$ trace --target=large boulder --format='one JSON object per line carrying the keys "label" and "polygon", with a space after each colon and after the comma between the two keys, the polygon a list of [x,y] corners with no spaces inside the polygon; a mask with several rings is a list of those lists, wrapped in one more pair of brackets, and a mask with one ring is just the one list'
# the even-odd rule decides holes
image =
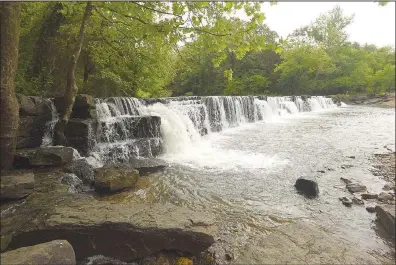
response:
{"label": "large boulder", "polygon": [[18,133],[17,144],[17,149],[30,148],[34,148],[38,147],[42,144],[42,140],[45,132],[47,123],[51,121],[52,118],[51,113],[47,113],[39,116],[20,116],[19,121]]}
{"label": "large boulder", "polygon": [[73,249],[69,242],[65,240],[55,240],[52,241],[36,245],[25,247],[20,248],[10,251],[1,254],[1,264],[30,265],[51,265],[55,264],[70,265],[75,265],[76,263],[75,254]]}
{"label": "large boulder", "polygon": [[379,221],[387,232],[392,236],[395,237],[395,209],[394,205],[378,205],[375,207],[375,211],[377,215],[377,217]]}
{"label": "large boulder", "polygon": [[21,94],[17,94],[17,97],[19,105],[19,110],[20,116],[38,116],[47,114],[51,114],[51,105],[49,100],[40,97],[30,96],[26,96]]}
{"label": "large boulder", "polygon": [[92,119],[82,120],[84,119],[70,119],[67,124],[65,130],[65,134],[67,145],[77,149],[79,153],[85,156],[88,156],[95,144],[96,130],[96,120]]}
{"label": "large boulder", "polygon": [[1,189],[0,198],[1,200],[18,199],[23,198],[29,195],[33,192],[35,184],[34,174],[32,172],[22,171],[12,171],[8,172],[2,172],[1,181]]}
{"label": "large boulder", "polygon": [[108,167],[106,168],[101,168],[95,169],[95,190],[100,193],[109,193],[119,191],[124,189],[131,188],[135,185],[139,177],[139,171],[135,169],[131,168],[123,167]]}
{"label": "large boulder", "polygon": [[303,178],[299,178],[294,185],[298,192],[309,198],[313,198],[318,196],[319,194],[319,190],[318,185],[315,181]]}
{"label": "large boulder", "polygon": [[[95,119],[96,117],[96,106],[94,98],[92,96],[84,94],[81,94],[76,96],[74,104],[72,109],[71,118],[84,119]],[[65,106],[64,105],[64,101],[63,97],[58,97],[54,98],[54,103],[57,110],[60,114],[62,112]]]}
{"label": "large boulder", "polygon": [[16,167],[21,168],[26,168],[44,166],[59,166],[67,164],[72,162],[73,158],[73,149],[69,147],[59,146],[53,146],[49,147],[42,147],[34,149],[28,149],[18,150],[16,153],[14,163]]}
{"label": "large boulder", "polygon": [[208,248],[214,241],[213,235],[216,231],[215,220],[211,215],[168,204],[111,203],[103,200],[98,201],[82,194],[78,196],[71,194],[56,203],[46,214],[40,215],[40,222],[29,222],[12,237],[8,248],[12,249],[56,239],[66,239],[73,247],[77,260],[82,260],[95,255],[101,255],[124,261],[129,261],[155,254],[163,250],[176,250],[197,255]]}

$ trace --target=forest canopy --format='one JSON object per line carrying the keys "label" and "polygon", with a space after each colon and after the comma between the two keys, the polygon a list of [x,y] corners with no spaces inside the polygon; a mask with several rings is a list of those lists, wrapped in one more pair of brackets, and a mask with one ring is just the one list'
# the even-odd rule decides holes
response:
{"label": "forest canopy", "polygon": [[[97,97],[118,96],[149,97],[160,97],[186,95],[292,95],[306,94],[317,95],[355,93],[379,94],[395,91],[395,47],[380,47],[348,41],[346,29],[353,21],[353,16],[346,16],[339,6],[321,15],[310,24],[297,29],[284,40],[265,24],[265,17],[258,2],[99,2],[94,2],[85,31],[85,36],[75,72],[79,93],[86,93]],[[22,7],[18,66],[15,84],[17,93],[50,97],[63,95],[69,58],[78,35],[86,3],[82,2],[23,2]],[[238,17],[234,11],[244,12],[245,20]]]}

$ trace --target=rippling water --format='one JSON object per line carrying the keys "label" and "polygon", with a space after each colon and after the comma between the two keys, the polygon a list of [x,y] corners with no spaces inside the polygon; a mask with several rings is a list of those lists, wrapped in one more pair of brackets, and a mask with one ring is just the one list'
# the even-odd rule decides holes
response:
{"label": "rippling water", "polygon": [[[375,215],[367,212],[363,206],[344,207],[337,198],[349,195],[339,177],[352,177],[358,179],[368,187],[369,191],[380,192],[385,182],[369,172],[372,164],[369,160],[374,153],[386,153],[385,145],[395,146],[395,110],[364,107],[345,107],[326,111],[307,113],[284,117],[270,122],[258,122],[207,135],[200,145],[178,154],[166,154],[163,158],[170,162],[170,167],[164,172],[149,176],[150,185],[135,193],[136,198],[147,198],[148,195],[156,201],[169,202],[197,210],[209,211],[216,215],[220,227],[219,238],[224,241],[236,252],[247,242],[261,237],[272,229],[285,222],[302,219],[327,228],[328,232],[367,250],[385,254],[393,249],[377,235],[374,226]],[[297,194],[294,187],[295,180],[301,176],[315,177],[319,185],[320,195],[317,199],[309,200]],[[340,169],[343,164],[354,165],[350,169]],[[355,156],[354,160],[347,156]],[[324,169],[325,173],[317,172]]]}

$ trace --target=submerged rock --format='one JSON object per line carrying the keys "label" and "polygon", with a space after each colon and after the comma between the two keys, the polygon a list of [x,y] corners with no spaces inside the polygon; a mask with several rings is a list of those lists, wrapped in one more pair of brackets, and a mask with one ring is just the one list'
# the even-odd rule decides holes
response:
{"label": "submerged rock", "polygon": [[387,232],[392,236],[395,237],[395,207],[392,205],[378,205],[375,207],[375,211],[377,215],[377,217],[379,221]]}
{"label": "submerged rock", "polygon": [[349,192],[354,193],[359,192],[363,192],[367,190],[366,186],[362,184],[358,183],[350,183],[346,185],[346,189],[347,188]]}
{"label": "submerged rock", "polygon": [[95,176],[93,167],[89,163],[85,158],[80,158],[75,160],[70,164],[65,169],[66,172],[75,174],[76,176],[84,182],[84,184],[91,185],[95,184],[94,183]]}
{"label": "submerged rock", "polygon": [[51,265],[55,264],[70,265],[75,265],[76,263],[75,254],[73,249],[69,242],[65,240],[56,240],[36,245],[25,247],[20,248],[10,251],[1,254],[1,264],[14,264],[23,265],[27,264],[34,265]]}
{"label": "submerged rock", "polygon": [[78,178],[75,174],[71,173],[64,173],[61,179],[61,183],[69,185],[69,192],[71,193],[75,193],[84,191],[84,186],[82,180]]}
{"label": "submerged rock", "polygon": [[140,159],[135,158],[131,158],[129,161],[129,165],[134,168],[138,170],[140,175],[145,175],[151,173],[153,173],[164,169],[169,165],[164,161],[159,159],[153,158],[138,158]]}
{"label": "submerged rock", "polygon": [[102,193],[109,193],[119,191],[128,188],[132,188],[136,183],[139,177],[139,171],[135,169],[131,168],[123,167],[107,167],[103,168],[95,169],[95,191]]}
{"label": "submerged rock", "polygon": [[23,198],[29,195],[33,192],[35,184],[34,173],[27,171],[16,171],[4,172],[3,170],[1,178],[1,187],[0,198],[1,200],[14,199],[18,199]]}
{"label": "submerged rock", "polygon": [[362,195],[361,193],[361,198],[365,200],[372,199],[376,199],[378,198],[378,194],[370,193],[363,193]]}
{"label": "submerged rock", "polygon": [[366,209],[369,213],[375,213],[375,207],[373,206],[367,206]]}
{"label": "submerged rock", "polygon": [[346,197],[340,197],[339,199],[345,206],[350,207],[352,206],[353,202],[350,198]]}
{"label": "submerged rock", "polygon": [[356,197],[353,197],[352,200],[353,203],[359,205],[364,205],[364,201]]}
{"label": "submerged rock", "polygon": [[383,188],[382,189],[386,191],[391,191],[389,190],[395,189],[389,184],[385,184]]}
{"label": "submerged rock", "polygon": [[303,178],[299,178],[294,185],[298,192],[304,195],[309,198],[311,198],[315,197],[319,195],[319,190],[318,185],[315,181]]}
{"label": "submerged rock", "polygon": [[305,223],[300,221],[296,223],[282,226],[255,244],[249,244],[241,251],[241,255],[231,262],[231,264],[384,264],[362,249],[347,242],[341,240],[325,230],[310,223]]}
{"label": "submerged rock", "polygon": [[353,182],[352,180],[342,177],[339,179],[345,183],[345,184],[349,184]]}
{"label": "submerged rock", "polygon": [[73,148],[61,146],[52,146],[50,147],[42,147],[34,149],[28,149],[18,150],[16,153],[14,163],[16,167],[21,168],[26,168],[44,166],[59,166],[67,164],[72,162],[73,158]]}

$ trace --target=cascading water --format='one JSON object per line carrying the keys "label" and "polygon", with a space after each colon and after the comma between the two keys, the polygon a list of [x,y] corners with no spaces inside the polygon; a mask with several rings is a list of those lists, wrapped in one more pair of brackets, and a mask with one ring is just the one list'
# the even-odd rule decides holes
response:
{"label": "cascading water", "polygon": [[[166,155],[192,153],[199,149],[210,152],[207,139],[213,132],[217,132],[243,124],[261,121],[270,121],[279,117],[297,114],[301,112],[314,111],[336,107],[330,98],[317,96],[307,97],[272,97],[260,96],[256,97],[248,96],[212,96],[208,97],[177,97],[173,98],[141,100],[129,97],[116,97],[104,99],[96,99],[97,124],[96,133],[96,142],[90,157],[101,160],[101,164],[116,162],[128,161],[131,157],[146,157],[157,156],[162,153]],[[52,141],[53,127],[57,119],[56,111],[51,100],[53,112],[53,120],[49,125],[43,144],[50,145]]]}
{"label": "cascading water", "polygon": [[53,145],[53,140],[54,128],[59,118],[59,114],[57,112],[56,108],[52,99],[47,99],[47,103],[50,105],[51,109],[51,121],[50,121],[46,124],[42,141],[42,146],[48,146]]}

